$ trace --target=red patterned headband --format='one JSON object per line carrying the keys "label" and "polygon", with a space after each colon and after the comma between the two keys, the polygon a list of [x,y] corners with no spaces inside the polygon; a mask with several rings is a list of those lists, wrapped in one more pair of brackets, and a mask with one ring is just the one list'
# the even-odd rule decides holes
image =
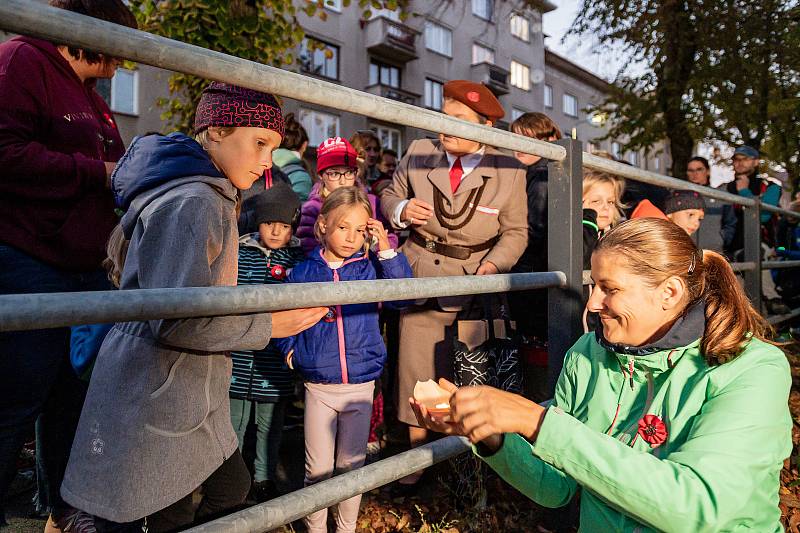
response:
{"label": "red patterned headband", "polygon": [[213,82],[204,90],[197,108],[193,130],[197,133],[211,126],[228,127],[259,127],[277,131],[283,138],[284,132],[284,120],[280,106],[273,95],[233,85],[217,82]]}

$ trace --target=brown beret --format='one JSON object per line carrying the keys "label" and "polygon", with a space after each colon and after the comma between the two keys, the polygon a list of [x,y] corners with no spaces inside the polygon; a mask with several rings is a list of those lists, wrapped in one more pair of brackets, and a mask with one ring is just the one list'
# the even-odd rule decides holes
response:
{"label": "brown beret", "polygon": [[501,119],[504,115],[504,109],[495,96],[484,84],[474,82],[467,80],[453,80],[444,84],[443,89],[443,95],[456,100],[464,104],[477,113],[484,116],[493,121]]}

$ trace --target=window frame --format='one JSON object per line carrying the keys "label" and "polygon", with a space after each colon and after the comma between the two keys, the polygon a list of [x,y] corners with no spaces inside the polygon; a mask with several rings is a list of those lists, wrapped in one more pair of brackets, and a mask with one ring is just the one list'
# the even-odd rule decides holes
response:
{"label": "window frame", "polygon": [[[121,67],[119,67],[111,79],[109,108],[115,113],[130,116],[139,116],[139,73],[138,69],[128,69]],[[118,85],[117,76],[122,72],[132,74],[132,81],[133,85],[132,90],[132,111],[125,110],[121,110],[118,105],[117,98],[118,98],[116,89]]]}
{"label": "window frame", "polygon": [[[337,45],[310,35],[306,35],[301,42],[298,57],[303,57],[303,51],[309,51],[305,41],[315,41],[335,50],[335,77],[331,77],[324,73],[329,59],[325,57],[325,65],[323,65],[323,72],[315,72],[316,69],[306,69],[305,64],[300,60],[301,72],[329,80],[340,81],[341,64],[340,57],[341,48]],[[313,60],[317,52],[324,52],[325,48],[312,50],[312,67],[314,67]]]}
{"label": "window frame", "polygon": [[554,91],[552,86],[546,83],[544,85],[543,99],[543,103],[544,107],[548,109],[552,109],[553,107]]}
{"label": "window frame", "polygon": [[516,120],[521,116],[529,112],[529,111],[520,108],[515,106],[512,106],[511,112],[511,116],[512,122]]}
{"label": "window frame", "polygon": [[[396,66],[379,60],[374,58],[370,58],[368,76],[369,85],[381,85],[398,89],[402,88],[402,68]],[[384,69],[393,69],[397,71],[397,86],[390,83],[384,83],[382,74]],[[377,80],[373,82],[373,66],[377,68]]]}
{"label": "window frame", "polygon": [[[310,108],[300,107],[298,113],[298,120],[303,126],[307,132],[309,137],[309,146],[317,146],[326,139],[332,136],[340,136],[341,126],[341,117],[335,114]],[[324,138],[320,139],[315,143],[315,138],[314,137],[317,131],[314,127],[313,123],[309,123],[306,119],[307,116],[315,117],[315,115],[328,117],[334,119],[335,128],[336,132],[332,135],[325,134]]]}
{"label": "window frame", "polygon": [[[473,15],[483,20],[489,21],[493,21],[494,9],[494,0],[471,0],[471,10]],[[483,12],[488,10],[488,16]],[[483,10],[479,9],[483,6]]]}
{"label": "window frame", "polygon": [[[509,30],[512,36],[523,41],[523,42],[530,43],[530,20],[522,14],[516,12],[512,12],[509,21]],[[524,31],[522,31],[522,28],[516,28],[520,30],[519,34],[515,32],[515,19],[524,21]]]}
{"label": "window frame", "polygon": [[[432,52],[448,58],[452,59],[453,55],[453,31],[449,28],[431,19],[426,19],[424,26],[424,37],[426,49]],[[432,47],[433,43],[431,43],[432,39],[429,36],[429,31],[437,30],[450,37],[447,40],[447,51],[440,50]]]}
{"label": "window frame", "polygon": [[[478,42],[472,42],[472,58],[471,65],[475,65],[486,62],[490,64],[495,65],[495,50],[489,47]],[[476,49],[480,49],[484,53],[488,52],[490,54],[491,60],[487,61],[487,60],[476,61]]]}
{"label": "window frame", "polygon": [[[431,109],[437,111],[441,111],[442,109],[444,96],[443,93],[443,83],[437,80],[430,78],[426,77],[424,82],[423,101],[423,106],[428,109]],[[438,86],[439,98],[439,104],[440,104],[438,108],[432,105],[429,105],[428,98],[428,86],[430,83],[431,87]]]}
{"label": "window frame", "polygon": [[611,146],[611,155],[617,159],[621,159],[622,148],[621,144],[617,141],[612,141]]}
{"label": "window frame", "polygon": [[[579,105],[578,98],[574,95],[567,92],[562,93],[562,111],[564,115],[570,117],[575,118],[579,118]],[[571,99],[574,103],[575,108],[574,113],[568,112],[567,107],[567,102]]]}
{"label": "window frame", "polygon": [[[373,130],[381,143],[381,147],[391,149],[397,152],[399,161],[400,156],[403,152],[403,133],[402,129],[395,127],[377,123],[372,123],[369,128]],[[389,133],[396,133],[397,137],[397,147],[384,143],[384,139],[381,135],[381,131]]]}
{"label": "window frame", "polygon": [[[512,59],[510,65],[509,84],[514,87],[529,92],[531,85],[530,74],[530,66]],[[524,86],[521,86],[514,83],[515,75],[515,65],[518,76],[524,73],[521,78],[521,80]],[[522,72],[519,72],[521,68]]]}

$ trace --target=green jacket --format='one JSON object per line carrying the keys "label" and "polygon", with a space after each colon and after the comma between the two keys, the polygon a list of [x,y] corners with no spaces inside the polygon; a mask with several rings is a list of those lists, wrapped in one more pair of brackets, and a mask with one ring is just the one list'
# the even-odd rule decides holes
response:
{"label": "green jacket", "polygon": [[[791,433],[792,423],[787,404],[791,378],[788,362],[780,349],[758,340],[751,340],[741,355],[726,364],[709,367],[700,353],[699,340],[704,326],[702,305],[680,320],[656,346],[628,350],[611,346],[595,333],[583,335],[567,354],[552,406],[548,410],[534,444],[513,433],[505,436],[503,445],[495,454],[482,457],[498,474],[521,492],[543,506],[558,507],[567,504],[581,485],[581,532],[642,532],[656,530],[682,532],[735,531],[782,532],[778,502],[779,478],[783,463],[792,450]],[[663,443],[654,448],[637,433],[639,420],[646,414],[657,415],[665,424],[668,435]]]}
{"label": "green jacket", "polygon": [[311,189],[313,184],[311,177],[304,167],[302,162],[295,152],[284,148],[279,148],[274,150],[272,156],[273,162],[287,177],[293,190],[300,198],[301,202],[305,202],[308,198]]}

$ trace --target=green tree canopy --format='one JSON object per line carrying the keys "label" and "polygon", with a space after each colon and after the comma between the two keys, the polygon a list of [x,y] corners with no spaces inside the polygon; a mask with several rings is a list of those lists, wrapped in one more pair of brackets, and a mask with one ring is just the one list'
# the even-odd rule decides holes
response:
{"label": "green tree canopy", "polygon": [[583,8],[573,24],[571,31],[578,34],[594,33],[606,49],[622,48],[632,62],[646,67],[638,74],[621,71],[615,80],[617,87],[603,106],[613,120],[608,137],[628,137],[627,149],[648,149],[665,137],[669,142],[673,164],[672,173],[679,177],[684,175],[687,162],[697,141],[719,140],[732,144],[746,143],[762,150],[770,160],[787,168],[796,181],[800,148],[797,121],[800,116],[800,61],[798,27],[798,9],[796,0],[639,0],[583,0]]}

